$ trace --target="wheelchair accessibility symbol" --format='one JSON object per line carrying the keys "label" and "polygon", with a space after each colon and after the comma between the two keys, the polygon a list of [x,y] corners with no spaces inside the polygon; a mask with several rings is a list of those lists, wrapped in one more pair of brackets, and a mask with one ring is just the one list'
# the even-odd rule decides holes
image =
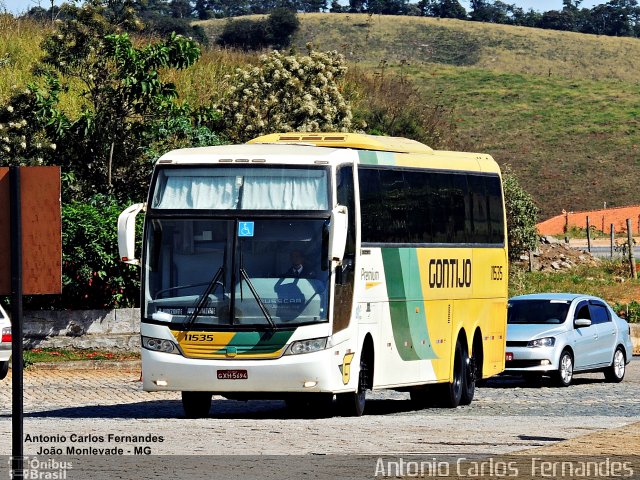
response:
{"label": "wheelchair accessibility symbol", "polygon": [[254,222],[239,222],[238,227],[238,237],[253,237],[254,235]]}

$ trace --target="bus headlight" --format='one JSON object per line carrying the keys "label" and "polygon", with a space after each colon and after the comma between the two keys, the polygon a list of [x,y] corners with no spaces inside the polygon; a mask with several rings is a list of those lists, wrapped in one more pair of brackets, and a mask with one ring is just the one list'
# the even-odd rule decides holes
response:
{"label": "bus headlight", "polygon": [[319,338],[299,341],[297,341],[292,343],[286,351],[285,355],[293,355],[298,354],[309,353],[319,351],[325,349],[327,343],[328,337]]}
{"label": "bus headlight", "polygon": [[163,352],[163,353],[180,354],[180,352],[175,343],[169,340],[142,336],[142,346],[147,349],[154,351]]}
{"label": "bus headlight", "polygon": [[528,342],[527,347],[550,347],[554,346],[555,342],[555,338],[553,337],[546,337],[544,338],[536,339]]}

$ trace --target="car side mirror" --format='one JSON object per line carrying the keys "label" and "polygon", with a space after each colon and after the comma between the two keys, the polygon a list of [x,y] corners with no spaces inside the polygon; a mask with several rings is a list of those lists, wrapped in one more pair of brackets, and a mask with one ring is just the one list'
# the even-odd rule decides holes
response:
{"label": "car side mirror", "polygon": [[574,326],[578,328],[587,327],[591,326],[592,325],[592,321],[590,319],[586,319],[582,318],[583,319],[576,319],[574,322]]}

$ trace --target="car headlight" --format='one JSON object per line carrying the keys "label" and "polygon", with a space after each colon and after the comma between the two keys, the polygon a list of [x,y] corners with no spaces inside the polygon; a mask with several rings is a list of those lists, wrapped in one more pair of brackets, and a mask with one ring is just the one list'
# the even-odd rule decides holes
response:
{"label": "car headlight", "polygon": [[527,347],[551,347],[555,345],[555,338],[553,337],[546,337],[544,338],[543,338],[532,340],[528,342]]}
{"label": "car headlight", "polygon": [[142,346],[149,350],[161,352],[166,353],[177,354],[181,354],[175,343],[169,340],[142,336]]}
{"label": "car headlight", "polygon": [[312,339],[293,342],[287,350],[285,354],[290,355],[309,353],[319,351],[325,349],[327,343],[328,337],[323,337],[319,338]]}

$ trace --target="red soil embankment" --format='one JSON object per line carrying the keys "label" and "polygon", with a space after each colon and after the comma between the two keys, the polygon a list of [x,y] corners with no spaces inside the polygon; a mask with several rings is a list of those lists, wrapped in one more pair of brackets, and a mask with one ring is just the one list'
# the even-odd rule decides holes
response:
{"label": "red soil embankment", "polygon": [[640,230],[640,205],[633,206],[604,209],[581,212],[566,212],[537,224],[538,231],[542,235],[563,235],[568,228],[575,227],[586,229],[586,218],[588,215],[591,227],[604,232],[609,232],[610,226],[613,223],[615,232],[627,232],[626,220],[631,218],[632,233],[637,234]]}

